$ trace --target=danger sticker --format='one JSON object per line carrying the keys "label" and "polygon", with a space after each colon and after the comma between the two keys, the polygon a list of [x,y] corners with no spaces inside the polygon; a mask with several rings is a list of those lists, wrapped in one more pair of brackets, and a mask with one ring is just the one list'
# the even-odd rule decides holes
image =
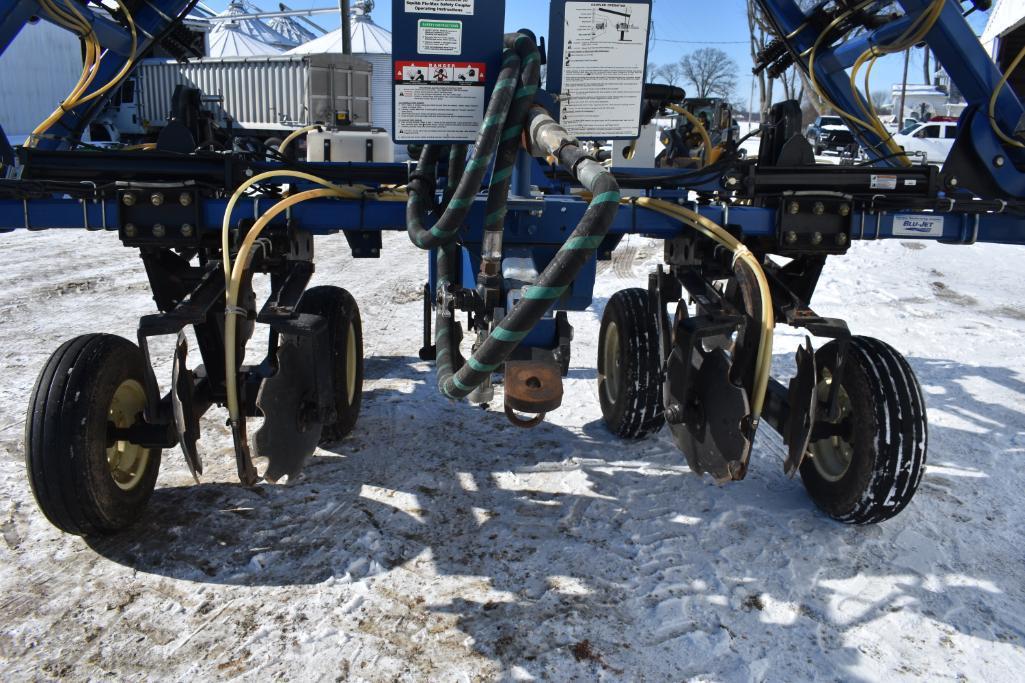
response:
{"label": "danger sticker", "polygon": [[474,15],[474,0],[405,0],[405,11],[408,13],[425,13],[470,15]]}
{"label": "danger sticker", "polygon": [[942,237],[944,228],[944,218],[940,216],[914,215],[898,215],[893,216],[893,235],[898,236],[925,237]]}
{"label": "danger sticker", "polygon": [[418,20],[418,30],[417,53],[428,55],[459,55],[462,51],[462,21]]}
{"label": "danger sticker", "polygon": [[486,79],[486,64],[482,62],[456,62],[400,61],[395,63],[395,82],[410,84],[448,84],[484,87]]}
{"label": "danger sticker", "polygon": [[395,130],[394,137],[397,142],[473,141],[482,123],[485,109],[486,64],[480,62],[400,61],[395,63]]}

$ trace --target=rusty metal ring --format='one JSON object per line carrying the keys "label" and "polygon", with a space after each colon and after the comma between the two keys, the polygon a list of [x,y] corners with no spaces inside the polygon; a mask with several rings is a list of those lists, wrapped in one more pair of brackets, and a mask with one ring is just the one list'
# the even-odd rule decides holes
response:
{"label": "rusty metal ring", "polygon": [[505,405],[505,413],[508,420],[515,426],[524,429],[531,429],[539,425],[544,419],[547,413],[542,413],[536,414],[533,418],[526,420],[518,416],[511,407]]}

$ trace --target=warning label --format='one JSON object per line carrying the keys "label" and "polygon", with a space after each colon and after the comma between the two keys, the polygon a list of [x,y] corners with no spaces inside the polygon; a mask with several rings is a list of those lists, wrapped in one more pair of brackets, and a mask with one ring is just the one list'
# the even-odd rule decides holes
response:
{"label": "warning label", "polygon": [[424,13],[447,14],[474,15],[474,0],[405,0],[405,11],[408,13]]}
{"label": "warning label", "polygon": [[396,142],[409,141],[462,141],[473,142],[483,120],[485,105],[486,64],[474,62],[445,63],[441,62],[395,62],[395,138]]}
{"label": "warning label", "polygon": [[566,4],[563,76],[561,98],[561,123],[572,133],[581,138],[632,138],[638,135],[647,47],[650,9],[649,5],[629,2],[591,2],[571,1]]}
{"label": "warning label", "polygon": [[418,20],[418,27],[417,53],[427,55],[459,55],[462,51],[462,21]]}

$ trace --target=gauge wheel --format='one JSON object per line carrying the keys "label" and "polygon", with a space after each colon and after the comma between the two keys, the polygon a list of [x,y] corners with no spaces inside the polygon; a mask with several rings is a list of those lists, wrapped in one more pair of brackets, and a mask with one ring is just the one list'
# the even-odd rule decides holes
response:
{"label": "gauge wheel", "polygon": [[827,417],[840,344],[833,340],[816,353],[819,378],[817,393],[819,419],[814,426],[808,454],[800,468],[802,480],[812,499],[822,510],[838,521],[853,524],[877,523],[894,517],[908,505],[917,490],[925,467],[927,446],[927,417],[921,389],[909,364],[895,349],[880,341],[865,337],[851,337],[836,391],[838,409],[833,421]]}
{"label": "gauge wheel", "polygon": [[603,417],[610,431],[623,438],[640,439],[661,429],[664,419],[661,397],[661,381],[657,321],[648,304],[648,293],[645,289],[633,288],[617,292],[609,299],[602,318],[598,347],[598,392]]}
{"label": "gauge wheel", "polygon": [[359,308],[353,296],[345,289],[332,286],[320,286],[312,288],[304,293],[297,309],[299,313],[313,314],[325,317],[328,321],[329,343],[332,357],[333,387],[335,397],[336,421],[324,426],[320,443],[336,442],[351,433],[357,423],[361,405],[364,371],[362,326]]}
{"label": "gauge wheel", "polygon": [[160,464],[161,450],[112,439],[110,428],[127,428],[141,420],[146,404],[144,355],[136,345],[122,338],[104,333],[80,336],[63,344],[49,359],[38,378],[30,399],[25,432],[26,462],[31,489],[40,508],[50,522],[65,532],[89,537],[122,531],[140,518],[154,488]]}

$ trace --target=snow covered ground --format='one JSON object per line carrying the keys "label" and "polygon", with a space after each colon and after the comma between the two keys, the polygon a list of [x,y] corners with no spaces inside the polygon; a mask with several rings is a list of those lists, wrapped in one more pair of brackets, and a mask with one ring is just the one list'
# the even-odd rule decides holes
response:
{"label": "snow covered ground", "polygon": [[[602,427],[595,385],[596,332],[603,304],[616,289],[642,285],[656,246],[638,237],[628,240],[615,267],[603,269],[593,309],[571,316],[578,338],[564,406],[534,432],[512,428],[498,411],[447,403],[436,396],[432,367],[416,359],[425,259],[400,235],[386,236],[384,261],[350,261],[342,237],[320,239],[317,282],[348,285],[363,307],[368,357],[363,415],[354,435],[316,456],[298,483],[247,490],[237,486],[223,412],[211,411],[200,446],[208,474],[195,486],[178,451],[168,451],[147,516],[121,537],[88,542],[58,533],[39,515],[27,486],[21,447],[24,410],[35,375],[62,339],[100,330],[132,337],[137,316],[152,311],[140,260],[110,235],[54,231],[0,235],[3,293],[0,303],[0,674],[4,680],[54,679],[423,680],[930,680],[1013,681],[1025,672],[1025,472],[1025,310],[1021,301],[1023,248],[887,243],[856,245],[849,257],[831,260],[815,305],[821,314],[847,317],[855,331],[884,338],[908,355],[925,388],[931,416],[929,466],[916,501],[900,517],[878,527],[850,528],[832,522],[814,508],[798,482],[782,475],[783,443],[767,429],[761,431],[748,480],[722,488],[690,474],[666,433],[635,444],[616,441]],[[786,376],[801,334],[780,330],[775,372]],[[156,370],[165,383],[170,375],[168,343]]]}

